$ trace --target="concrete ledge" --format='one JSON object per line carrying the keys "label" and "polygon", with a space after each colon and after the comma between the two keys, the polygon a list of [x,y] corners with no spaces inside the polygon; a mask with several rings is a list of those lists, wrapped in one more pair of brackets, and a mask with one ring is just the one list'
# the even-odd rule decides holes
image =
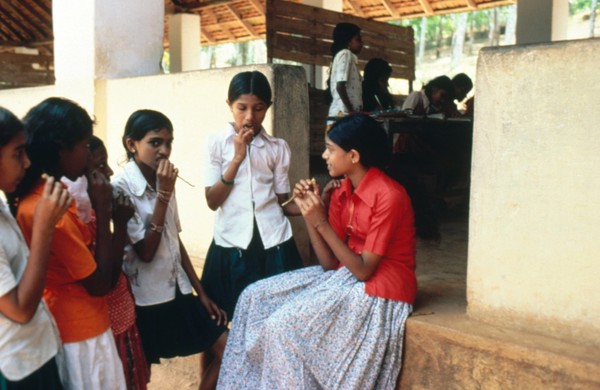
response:
{"label": "concrete ledge", "polygon": [[549,337],[492,326],[472,319],[462,312],[415,316],[408,319],[405,337],[403,366],[397,388],[406,389],[589,389],[600,389],[600,348],[571,344]]}

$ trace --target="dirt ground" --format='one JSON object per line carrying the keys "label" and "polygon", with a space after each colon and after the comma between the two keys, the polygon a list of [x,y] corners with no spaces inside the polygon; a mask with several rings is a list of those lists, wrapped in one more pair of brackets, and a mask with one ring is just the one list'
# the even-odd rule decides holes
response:
{"label": "dirt ground", "polygon": [[197,389],[199,384],[199,355],[162,360],[161,365],[153,365],[151,369],[151,381],[148,387],[149,390],[159,390],[176,389],[180,390]]}

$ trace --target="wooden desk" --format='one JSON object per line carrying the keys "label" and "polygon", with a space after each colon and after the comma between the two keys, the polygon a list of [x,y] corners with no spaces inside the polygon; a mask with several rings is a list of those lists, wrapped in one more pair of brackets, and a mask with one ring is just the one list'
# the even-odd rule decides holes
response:
{"label": "wooden desk", "polygon": [[439,133],[451,135],[457,133],[470,134],[469,138],[472,137],[473,124],[471,120],[459,119],[439,119],[429,118],[407,117],[387,117],[376,117],[377,120],[381,122],[391,140],[393,140],[393,135],[403,133]]}

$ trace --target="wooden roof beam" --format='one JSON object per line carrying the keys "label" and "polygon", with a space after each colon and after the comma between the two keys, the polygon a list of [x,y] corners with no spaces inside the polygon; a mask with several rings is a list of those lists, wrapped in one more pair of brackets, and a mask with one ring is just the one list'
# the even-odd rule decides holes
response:
{"label": "wooden roof beam", "polygon": [[477,2],[476,4],[474,0],[466,0],[466,3],[469,9],[472,10],[476,10],[478,9]]}
{"label": "wooden roof beam", "polygon": [[388,13],[394,18],[400,18],[400,16],[398,12],[394,6],[393,6],[389,0],[381,0],[383,5]]}
{"label": "wooden roof beam", "polygon": [[[5,19],[8,23],[4,23],[6,29],[10,31],[14,36],[24,41],[28,41],[36,38],[30,34],[22,25],[19,21],[14,18],[10,12],[9,12],[2,6],[3,2],[0,5],[0,13],[4,15]],[[25,35],[29,35],[28,37]],[[15,25],[17,28],[16,30]]]}
{"label": "wooden roof beam", "polygon": [[249,1],[256,9],[261,15],[263,17],[264,17],[266,13],[265,8],[261,2],[257,0],[249,0]]}
{"label": "wooden roof beam", "polygon": [[365,13],[362,10],[359,4],[354,0],[346,0],[346,1],[351,9],[353,10],[355,15],[362,17],[366,17]]}
{"label": "wooden roof beam", "polygon": [[242,18],[231,6],[231,5],[227,4],[226,7],[232,14],[235,18],[244,28],[251,36],[258,38],[258,35],[254,30],[251,25],[244,20]]}
{"label": "wooden roof beam", "polygon": [[[40,23],[36,23],[35,21],[31,21],[29,17],[22,15],[20,10],[15,7],[10,1],[3,1],[4,5],[10,9],[14,14],[19,14],[23,19],[24,23],[28,24],[32,28],[26,28],[24,24],[20,23],[21,28],[29,30],[33,29],[38,32],[39,37],[45,37],[47,36],[46,32],[42,30],[39,26]],[[22,4],[24,5],[19,5],[29,10],[26,4]],[[34,14],[34,16],[38,16]]]}
{"label": "wooden roof beam", "polygon": [[431,16],[434,15],[434,12],[432,7],[428,0],[419,0],[419,2],[421,5],[424,11],[427,16]]}
{"label": "wooden roof beam", "polygon": [[212,44],[216,43],[215,39],[211,36],[211,34],[207,32],[204,28],[201,28],[201,34],[208,43]]}

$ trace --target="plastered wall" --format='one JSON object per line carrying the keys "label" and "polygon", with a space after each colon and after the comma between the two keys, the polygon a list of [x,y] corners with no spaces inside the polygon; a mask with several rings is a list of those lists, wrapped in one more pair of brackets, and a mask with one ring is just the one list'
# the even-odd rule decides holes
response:
{"label": "plastered wall", "polygon": [[[109,155],[109,163],[115,172],[120,172],[125,161],[125,152],[121,142],[124,126],[129,115],[137,109],[146,108],[158,110],[167,115],[173,123],[175,139],[171,159],[180,170],[180,175],[196,187],[192,187],[179,180],[176,186],[180,217],[183,229],[182,238],[190,255],[196,258],[203,258],[211,241],[215,213],[207,207],[204,194],[203,164],[205,157],[205,139],[209,132],[222,130],[232,116],[226,101],[229,82],[234,75],[244,70],[259,70],[266,75],[272,85],[274,105],[270,108],[263,125],[268,132],[285,139],[292,149],[292,160],[290,172],[291,186],[299,179],[308,177],[309,138],[308,105],[308,92],[304,70],[299,67],[283,65],[261,65],[249,67],[239,67],[161,75],[95,81],[95,88],[84,83],[4,91],[0,91],[0,105],[6,107],[22,117],[30,107],[51,96],[63,96],[81,103],[96,120],[95,133],[106,142]],[[308,258],[308,239],[301,217],[291,218],[295,237],[304,258]],[[85,102],[87,96],[95,96],[93,103]]]}
{"label": "plastered wall", "polygon": [[600,344],[600,111],[597,104],[600,93],[600,39],[523,46],[483,49],[478,60],[474,132],[467,290],[469,315],[490,322],[514,326],[580,342]]}

